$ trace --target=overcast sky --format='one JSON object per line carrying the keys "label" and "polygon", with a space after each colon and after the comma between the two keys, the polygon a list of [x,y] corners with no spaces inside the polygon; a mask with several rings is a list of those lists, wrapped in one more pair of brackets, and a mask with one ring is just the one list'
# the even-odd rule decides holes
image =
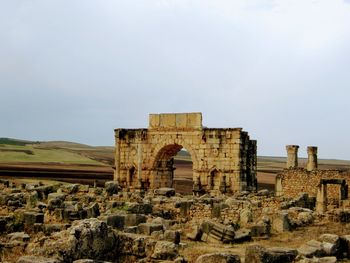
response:
{"label": "overcast sky", "polygon": [[285,144],[300,144],[300,155],[305,157],[307,144],[319,146],[319,156],[325,158],[350,159],[350,0],[197,0],[102,0],[21,0],[0,0],[0,110],[1,116],[0,137],[10,137],[38,140],[68,140],[94,145],[114,145],[114,128],[123,127],[127,128],[148,127],[148,113],[175,112],[203,112],[203,125],[210,127],[243,127],[258,143],[258,155],[285,155]]}

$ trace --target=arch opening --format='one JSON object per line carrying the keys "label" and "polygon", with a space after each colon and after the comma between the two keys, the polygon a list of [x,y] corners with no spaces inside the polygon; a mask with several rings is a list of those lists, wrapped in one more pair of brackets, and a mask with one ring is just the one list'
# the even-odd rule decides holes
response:
{"label": "arch opening", "polygon": [[213,190],[219,190],[220,182],[220,172],[215,168],[210,171],[210,172],[207,179],[207,189],[208,191]]}
{"label": "arch opening", "polygon": [[164,187],[168,187],[175,188],[176,192],[187,194],[192,193],[193,183],[193,168],[192,157],[188,151],[181,145],[177,144],[171,144],[164,147],[160,149],[155,158],[154,171],[154,184],[157,188]]}
{"label": "arch opening", "polygon": [[127,181],[127,185],[130,187],[134,187],[135,185],[136,174],[136,170],[135,166],[133,166],[128,170]]}

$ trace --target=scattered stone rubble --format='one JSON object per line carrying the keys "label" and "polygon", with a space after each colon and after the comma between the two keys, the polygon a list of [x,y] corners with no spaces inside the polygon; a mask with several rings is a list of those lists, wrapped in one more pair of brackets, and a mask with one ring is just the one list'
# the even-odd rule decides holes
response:
{"label": "scattered stone rubble", "polygon": [[0,250],[1,262],[32,263],[36,262],[49,263],[73,262],[77,263],[94,262],[186,262],[185,252],[193,242],[200,242],[207,245],[214,244],[245,244],[246,248],[244,257],[229,251],[205,254],[197,257],[196,262],[250,262],[335,262],[339,259],[350,257],[350,236],[339,236],[332,234],[323,234],[316,240],[305,240],[304,244],[297,248],[275,247],[265,247],[255,243],[261,240],[265,240],[274,235],[312,225],[330,219],[335,222],[347,222],[348,215],[335,210],[330,211],[322,215],[315,211],[315,201],[303,192],[294,200],[273,196],[267,189],[254,193],[244,192],[229,196],[221,195],[183,196],[178,194],[171,188],[161,188],[151,192],[138,191],[132,192],[122,191],[116,182],[106,182],[104,188],[75,184],[62,184],[46,185],[39,183],[32,183],[17,185],[7,180],[0,180]]}

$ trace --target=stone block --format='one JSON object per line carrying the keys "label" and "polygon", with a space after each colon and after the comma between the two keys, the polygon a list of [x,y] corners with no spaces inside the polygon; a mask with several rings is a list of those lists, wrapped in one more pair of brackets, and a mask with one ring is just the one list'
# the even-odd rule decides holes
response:
{"label": "stone block", "polygon": [[283,211],[281,211],[276,214],[273,220],[272,227],[275,231],[280,232],[290,231],[291,229],[290,221],[288,217],[288,213]]}
{"label": "stone block", "polygon": [[303,256],[310,258],[315,257],[313,256],[320,257],[324,255],[323,247],[322,246],[322,242],[320,242],[315,240],[311,240],[304,244],[298,248],[298,253]]}
{"label": "stone block", "polygon": [[32,256],[22,256],[15,262],[18,263],[59,263],[63,262],[57,259],[54,259],[42,257]]}
{"label": "stone block", "polygon": [[155,246],[154,251],[154,252],[151,257],[151,258],[161,260],[174,260],[178,255],[178,246],[175,244],[171,242],[165,241],[158,241]]}
{"label": "stone block", "polygon": [[187,114],[177,114],[175,115],[176,121],[176,127],[181,129],[182,128],[187,128]]}
{"label": "stone block", "polygon": [[117,194],[119,190],[119,187],[118,182],[114,181],[109,181],[105,182],[105,187],[106,193],[110,196],[114,195],[112,194]]}
{"label": "stone block", "polygon": [[50,235],[55,232],[59,232],[67,229],[69,225],[65,224],[44,224],[43,227],[43,231],[45,235]]}
{"label": "stone block", "polygon": [[148,203],[127,203],[127,210],[129,213],[144,214],[148,214],[152,213],[153,209],[152,205]]}
{"label": "stone block", "polygon": [[123,229],[125,225],[126,217],[126,215],[116,214],[112,214],[114,215],[109,215],[106,217],[106,221],[107,225],[111,226],[118,229]]}
{"label": "stone block", "polygon": [[14,233],[8,234],[7,237],[8,238],[10,242],[16,241],[27,242],[30,240],[30,236],[27,234],[23,232],[16,232]]}
{"label": "stone block", "polygon": [[160,126],[160,115],[158,114],[149,114],[149,127],[150,129],[155,128]]}
{"label": "stone block", "polygon": [[245,257],[245,262],[254,263],[282,263],[280,262],[287,263],[294,262],[294,260],[297,256],[298,255],[297,250],[288,248],[270,248],[268,249],[258,245],[251,245],[246,248]]}
{"label": "stone block", "polygon": [[251,230],[242,228],[242,229],[237,230],[235,233],[234,241],[235,243],[239,243],[251,241],[252,238],[251,234]]}
{"label": "stone block", "polygon": [[152,232],[157,231],[163,230],[163,225],[159,224],[143,223],[142,223],[138,225],[138,232],[139,234],[143,234],[150,235]]}
{"label": "stone block", "polygon": [[164,233],[164,239],[167,241],[174,242],[175,244],[179,244],[180,242],[180,232],[172,230],[166,230]]}
{"label": "stone block", "polygon": [[175,196],[175,189],[173,188],[163,187],[161,188],[155,189],[154,192],[156,195],[168,196],[167,197]]}
{"label": "stone block", "polygon": [[199,256],[195,262],[196,263],[240,263],[241,261],[239,256],[229,253],[209,253],[211,254],[206,254]]}
{"label": "stone block", "polygon": [[141,214],[127,214],[125,218],[125,225],[128,226],[136,226],[140,224],[141,223],[145,223],[146,221],[146,216]]}
{"label": "stone block", "polygon": [[160,114],[160,127],[163,128],[175,128],[176,126],[176,115],[174,114]]}
{"label": "stone block", "polygon": [[34,225],[36,223],[44,223],[44,215],[43,213],[31,212],[24,212],[23,217],[24,215],[24,224],[27,225]]}
{"label": "stone block", "polygon": [[100,214],[99,207],[98,203],[93,203],[93,204],[86,208],[85,207],[86,214],[86,218],[95,218],[99,216]]}

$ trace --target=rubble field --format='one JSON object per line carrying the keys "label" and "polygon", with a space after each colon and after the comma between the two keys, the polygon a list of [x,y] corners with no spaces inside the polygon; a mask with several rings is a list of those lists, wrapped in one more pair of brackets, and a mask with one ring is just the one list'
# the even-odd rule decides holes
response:
{"label": "rubble field", "polygon": [[338,262],[350,262],[350,211],[345,207],[340,208],[333,204],[323,215],[315,211],[315,199],[302,192],[297,198],[274,197],[274,193],[267,190],[261,190],[255,193],[243,192],[233,195],[181,195],[172,188],[161,188],[150,191],[123,191],[115,181],[107,181],[103,187],[46,181],[42,182],[33,180],[26,182],[0,179],[0,250],[1,262],[33,263],[73,262],[77,263],[100,262],[216,262],[244,262],[248,263],[269,262],[321,262],[325,263]]}

